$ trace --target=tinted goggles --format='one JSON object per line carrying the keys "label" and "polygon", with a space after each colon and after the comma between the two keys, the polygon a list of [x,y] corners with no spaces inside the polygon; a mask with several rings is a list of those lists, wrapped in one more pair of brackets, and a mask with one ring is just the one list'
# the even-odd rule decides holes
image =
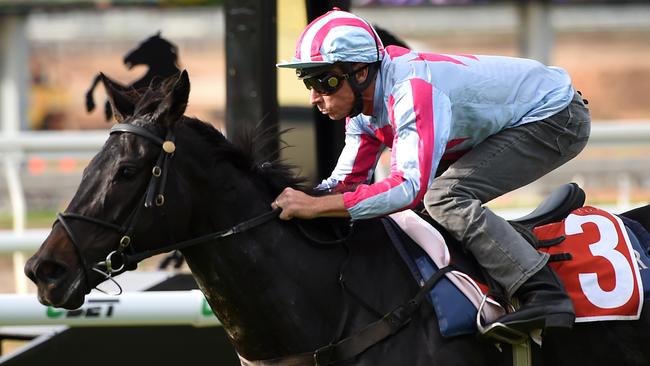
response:
{"label": "tinted goggles", "polygon": [[327,72],[311,77],[302,79],[307,89],[309,90],[313,89],[320,94],[325,95],[329,95],[335,93],[343,84],[343,80],[348,78],[350,74],[345,74],[341,75],[334,72]]}

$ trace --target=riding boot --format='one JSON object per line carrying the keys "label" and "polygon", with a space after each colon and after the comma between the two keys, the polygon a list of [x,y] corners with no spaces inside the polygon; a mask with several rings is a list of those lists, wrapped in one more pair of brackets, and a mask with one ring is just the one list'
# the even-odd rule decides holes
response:
{"label": "riding boot", "polygon": [[520,302],[519,309],[496,320],[511,328],[526,332],[535,329],[571,329],[575,319],[575,311],[571,300],[566,293],[563,285],[550,267],[545,266],[521,285],[514,295]]}

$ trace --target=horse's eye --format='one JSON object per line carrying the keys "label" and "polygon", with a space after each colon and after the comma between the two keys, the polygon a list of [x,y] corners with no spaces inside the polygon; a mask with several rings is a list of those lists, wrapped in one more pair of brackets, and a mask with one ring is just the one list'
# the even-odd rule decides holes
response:
{"label": "horse's eye", "polygon": [[122,166],[118,169],[116,177],[118,179],[130,179],[134,177],[137,173],[138,172],[135,166],[125,165],[127,166]]}

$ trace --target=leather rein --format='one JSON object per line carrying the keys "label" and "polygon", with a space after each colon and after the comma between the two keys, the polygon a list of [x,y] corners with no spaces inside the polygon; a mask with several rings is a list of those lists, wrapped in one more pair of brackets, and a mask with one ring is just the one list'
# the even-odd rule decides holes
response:
{"label": "leather rein", "polygon": [[[139,203],[127,218],[124,224],[120,225],[100,219],[76,213],[58,213],[54,224],[60,223],[66,232],[82,265],[86,285],[90,289],[89,276],[89,270],[99,273],[107,280],[111,281],[120,289],[115,295],[122,293],[121,286],[112,278],[122,272],[128,267],[150,257],[175,250],[179,250],[206,242],[223,238],[243,232],[263,224],[278,216],[281,208],[266,212],[249,220],[237,224],[227,229],[146,251],[136,252],[133,245],[132,236],[143,208],[162,207],[165,202],[164,192],[170,163],[176,149],[173,133],[169,129],[164,140],[142,127],[131,124],[121,123],[113,126],[110,131],[110,135],[120,133],[132,133],[145,138],[151,142],[161,147],[161,151],[151,173],[151,177],[144,195]],[[69,223],[70,219],[88,222],[117,232],[121,235],[117,248],[109,253],[104,261],[96,262],[90,267],[87,263],[80,248],[79,243]],[[106,292],[98,288],[99,291]]]}

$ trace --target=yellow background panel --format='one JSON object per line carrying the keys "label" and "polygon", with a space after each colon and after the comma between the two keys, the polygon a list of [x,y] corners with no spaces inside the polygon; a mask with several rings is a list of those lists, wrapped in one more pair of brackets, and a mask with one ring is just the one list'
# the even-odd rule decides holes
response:
{"label": "yellow background panel", "polygon": [[[277,48],[278,62],[290,61],[294,55],[296,42],[301,32],[307,24],[307,17],[304,1],[288,0],[277,0],[277,17],[278,39]],[[278,69],[278,98],[280,105],[305,106],[309,106],[309,95],[306,88],[297,78],[293,69]]]}

